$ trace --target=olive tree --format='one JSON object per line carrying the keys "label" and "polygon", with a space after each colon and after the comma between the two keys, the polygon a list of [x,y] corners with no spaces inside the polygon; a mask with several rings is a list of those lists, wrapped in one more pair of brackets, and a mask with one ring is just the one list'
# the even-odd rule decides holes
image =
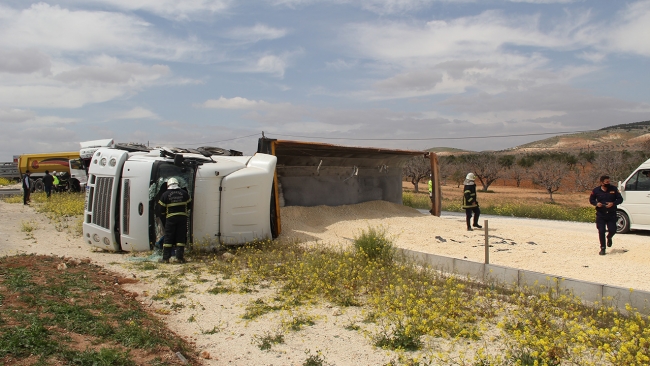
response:
{"label": "olive tree", "polygon": [[404,176],[406,176],[414,186],[414,191],[419,193],[419,183],[422,179],[429,178],[431,171],[431,164],[429,159],[424,158],[421,156],[415,156],[408,160],[403,169],[404,173]]}
{"label": "olive tree", "polygon": [[533,183],[542,187],[549,193],[550,201],[554,203],[553,193],[557,192],[560,188],[563,180],[567,175],[569,168],[566,162],[554,159],[545,159],[537,162],[531,167],[531,174],[533,179]]}
{"label": "olive tree", "polygon": [[482,191],[487,191],[489,186],[499,178],[501,177],[504,171],[504,168],[499,161],[499,158],[494,153],[488,152],[482,152],[477,154],[469,155],[465,158],[470,169],[476,176],[482,185]]}

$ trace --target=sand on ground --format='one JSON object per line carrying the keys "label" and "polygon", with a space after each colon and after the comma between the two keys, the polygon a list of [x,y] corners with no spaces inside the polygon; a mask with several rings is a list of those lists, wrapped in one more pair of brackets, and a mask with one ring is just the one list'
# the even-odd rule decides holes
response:
{"label": "sand on ground", "polygon": [[[256,299],[273,296],[271,289],[250,294],[226,294],[217,296],[206,293],[214,282],[194,282],[184,298],[178,301],[184,304],[173,311],[160,312],[162,318],[170,328],[194,342],[198,350],[205,355],[204,365],[302,365],[308,355],[320,351],[327,362],[336,365],[383,365],[395,359],[395,354],[374,348],[364,331],[346,331],[345,326],[360,319],[362,315],[359,308],[339,308],[326,303],[303,311],[317,315],[317,325],[285,335],[285,343],[274,346],[272,351],[261,351],[255,341],[266,334],[271,334],[281,327],[282,321],[296,314],[280,312],[270,314],[256,321],[246,321],[241,318],[247,304]],[[650,232],[640,232],[614,236],[614,245],[605,256],[600,256],[595,224],[500,217],[489,217],[490,263],[605,284],[650,291]],[[466,231],[464,216],[446,213],[439,217],[424,214],[418,210],[381,201],[374,201],[361,204],[336,207],[286,207],[281,210],[283,240],[297,240],[315,245],[348,245],[363,230],[370,228],[383,229],[398,247],[479,262],[484,260],[484,231]],[[138,294],[143,305],[152,309],[170,309],[170,303],[151,300],[152,295],[165,286],[166,278],[156,277],[152,271],[139,272],[129,263],[130,253],[114,253],[94,250],[66,229],[59,231],[51,221],[31,207],[0,202],[0,256],[29,253],[91,259],[95,263],[126,276],[139,278],[139,282],[123,286]],[[35,228],[32,232],[22,231],[25,224]],[[173,271],[180,267],[172,265],[160,270]]]}

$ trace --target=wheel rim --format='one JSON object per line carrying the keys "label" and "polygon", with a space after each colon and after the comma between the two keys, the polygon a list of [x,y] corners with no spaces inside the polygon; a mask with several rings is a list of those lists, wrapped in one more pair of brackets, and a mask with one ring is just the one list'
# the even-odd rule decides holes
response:
{"label": "wheel rim", "polygon": [[617,214],[617,224],[616,222],[617,227],[617,231],[623,231],[626,226],[626,220],[624,216],[620,214]]}

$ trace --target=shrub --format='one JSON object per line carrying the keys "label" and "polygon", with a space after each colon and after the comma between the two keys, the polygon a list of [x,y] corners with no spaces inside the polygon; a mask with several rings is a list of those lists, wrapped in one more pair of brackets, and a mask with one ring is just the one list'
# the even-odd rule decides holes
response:
{"label": "shrub", "polygon": [[359,252],[363,254],[372,260],[391,261],[393,258],[395,250],[391,241],[386,237],[384,229],[380,229],[369,227],[367,231],[363,230],[359,236],[354,239],[354,246],[357,250]]}

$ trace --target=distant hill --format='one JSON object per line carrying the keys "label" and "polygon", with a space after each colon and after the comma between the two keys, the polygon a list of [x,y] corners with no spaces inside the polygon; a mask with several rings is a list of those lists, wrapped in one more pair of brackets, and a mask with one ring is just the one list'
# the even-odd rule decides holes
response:
{"label": "distant hill", "polygon": [[[536,141],[499,151],[496,153],[504,153],[533,152],[543,150],[561,151],[602,150],[635,150],[648,149],[650,145],[650,121],[637,122],[622,124],[606,127],[598,130],[556,136]],[[454,154],[473,153],[477,153],[474,151],[445,147],[435,147],[425,150],[437,153],[441,156]]]}
{"label": "distant hill", "polygon": [[615,125],[592,131],[556,136],[518,146],[509,150],[519,152],[529,152],[541,150],[555,150],[559,151],[574,150],[638,150],[647,148],[647,144],[650,143],[650,121],[639,122]]}
{"label": "distant hill", "polygon": [[436,147],[425,150],[426,151],[433,152],[440,156],[447,155],[456,154],[469,153],[473,153],[474,151],[465,150],[456,148],[446,147]]}

